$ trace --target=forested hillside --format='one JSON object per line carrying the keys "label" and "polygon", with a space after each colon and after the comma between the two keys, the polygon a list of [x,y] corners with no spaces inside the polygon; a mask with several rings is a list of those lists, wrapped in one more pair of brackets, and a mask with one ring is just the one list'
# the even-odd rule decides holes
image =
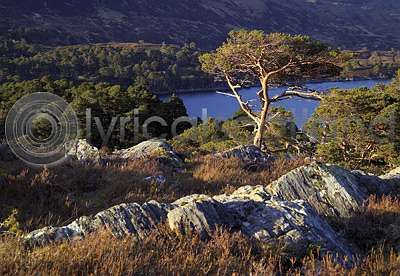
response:
{"label": "forested hillside", "polygon": [[90,0],[83,1],[75,0],[44,1],[23,0],[19,1],[3,0],[0,5],[0,32],[3,37],[22,38],[34,43],[44,43],[53,45],[102,42],[128,42],[142,40],[155,43],[163,42],[180,44],[193,41],[203,48],[212,48],[219,44],[231,29],[239,27],[263,29],[268,32],[274,31],[308,35],[336,46],[355,49],[366,47],[370,49],[383,49],[398,48],[400,44],[400,18],[399,14],[400,2],[396,0],[338,0],[334,1],[324,0],[203,0],[196,1],[190,0],[104,0],[100,1]]}
{"label": "forested hillside", "polygon": [[108,44],[82,45],[66,47],[50,47],[36,46],[20,42],[6,40],[0,43],[0,83],[37,79],[47,76],[53,79],[67,79],[76,83],[88,81],[97,83],[102,82],[121,85],[127,87],[133,84],[142,85],[154,93],[171,93],[181,89],[208,88],[214,86],[213,79],[201,71],[198,59],[198,51],[194,43],[182,47],[150,44]]}

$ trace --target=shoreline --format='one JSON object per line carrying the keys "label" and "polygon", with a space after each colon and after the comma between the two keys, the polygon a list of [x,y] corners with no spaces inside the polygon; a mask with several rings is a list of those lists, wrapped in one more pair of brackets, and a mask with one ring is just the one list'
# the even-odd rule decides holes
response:
{"label": "shoreline", "polygon": [[[227,87],[213,87],[209,88],[199,88],[187,89],[183,89],[172,91],[167,91],[155,93],[154,94],[158,96],[171,96],[174,94],[178,95],[182,95],[194,93],[199,92],[213,92],[217,91],[226,92],[231,90]],[[314,84],[328,82],[342,82],[365,81],[376,81],[380,80],[385,81],[385,80],[389,80],[392,78],[385,78],[376,77],[372,78],[355,78],[351,79],[347,78],[332,79],[328,79],[310,80],[305,82]],[[276,86],[270,86],[273,87],[283,87],[292,85],[289,83],[285,83],[287,84]],[[258,87],[260,86],[250,86],[242,89],[248,89]]]}

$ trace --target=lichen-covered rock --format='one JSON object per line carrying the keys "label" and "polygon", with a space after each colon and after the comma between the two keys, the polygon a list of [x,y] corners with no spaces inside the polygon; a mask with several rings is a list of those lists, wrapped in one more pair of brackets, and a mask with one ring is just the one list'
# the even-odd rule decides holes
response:
{"label": "lichen-covered rock", "polygon": [[387,180],[400,180],[400,167],[397,168],[382,176],[381,177],[382,179]]}
{"label": "lichen-covered rock", "polygon": [[199,233],[201,237],[205,237],[212,233],[215,230],[217,226],[223,226],[231,228],[236,222],[232,213],[228,212],[224,205],[210,197],[203,195],[194,195],[185,197],[173,203],[176,207],[168,213],[168,222],[170,229],[183,234]]}
{"label": "lichen-covered rock", "polygon": [[148,182],[155,183],[160,186],[162,186],[166,184],[167,180],[165,176],[161,175],[154,175],[156,176],[151,176],[144,178],[144,181]]}
{"label": "lichen-covered rock", "polygon": [[246,235],[268,243],[279,243],[287,252],[296,256],[302,256],[311,246],[319,246],[322,252],[333,252],[343,255],[350,256],[354,253],[337,235],[327,223],[304,201],[295,201],[291,202],[272,199],[264,187],[260,186],[255,187],[247,186],[239,189],[231,195],[222,195],[211,198],[203,195],[196,195],[183,198],[174,203],[175,207],[168,215],[168,223],[171,229],[184,234],[196,232],[204,236],[211,233],[216,227],[223,227],[233,231],[238,230]]}
{"label": "lichen-covered rock", "polygon": [[80,239],[91,233],[104,229],[110,230],[112,234],[118,237],[123,237],[127,235],[132,235],[138,238],[143,238],[149,231],[153,229],[162,221],[166,219],[167,214],[171,207],[169,204],[160,204],[154,201],[142,205],[136,204],[122,204],[103,211],[92,217],[82,217],[68,225],[61,227],[48,227],[38,230],[32,232],[25,237],[26,243],[32,246],[42,246],[54,242],[68,239],[71,240]]}
{"label": "lichen-covered rock", "polygon": [[268,186],[267,191],[272,195],[288,201],[295,200],[303,200],[309,203],[318,213],[326,216],[343,217],[349,217],[353,215],[355,211],[359,210],[363,205],[370,195],[381,195],[390,194],[393,190],[393,185],[388,181],[389,177],[385,178],[375,176],[359,171],[350,171],[335,165],[329,165],[314,163],[296,169],[283,176]]}
{"label": "lichen-covered rock", "polygon": [[100,161],[101,157],[99,150],[95,147],[90,145],[86,140],[82,139],[80,139],[74,144],[67,154],[67,156],[71,157],[74,159],[81,161],[96,162]]}
{"label": "lichen-covered rock", "polygon": [[392,193],[394,186],[388,181],[384,177],[380,177],[360,171],[352,171],[352,172],[358,179],[359,185],[365,188],[370,195],[376,195],[380,196],[385,195]]}
{"label": "lichen-covered rock", "polygon": [[319,246],[322,253],[328,251],[342,255],[351,256],[353,252],[343,242],[326,222],[304,201],[295,201],[291,202],[273,199],[264,187],[244,187],[238,190],[231,195],[223,195],[212,197],[204,195],[194,195],[182,198],[171,204],[160,204],[156,202],[150,202],[142,205],[134,204],[124,204],[113,207],[92,217],[83,217],[66,226],[54,228],[50,227],[32,232],[25,239],[30,245],[43,245],[53,241],[68,239],[78,239],[103,228],[109,229],[113,234],[119,237],[130,235],[139,238],[143,238],[160,223],[165,222],[173,231],[183,234],[199,233],[201,237],[206,237],[218,227],[222,227],[232,231],[240,231],[246,235],[253,237],[265,242],[272,243],[278,242],[286,248],[287,253],[299,256],[306,253],[307,249],[313,246]]}
{"label": "lichen-covered rock", "polygon": [[117,159],[128,160],[132,160],[140,158],[154,158],[160,161],[160,162],[169,166],[176,167],[178,168],[183,166],[183,161],[168,143],[163,140],[153,139],[151,140],[145,141],[133,147],[126,149],[115,151],[113,154],[113,158]]}
{"label": "lichen-covered rock", "polygon": [[326,165],[314,163],[313,164],[301,167],[290,172],[269,185],[267,189],[270,194],[285,200],[303,200],[309,203],[318,213],[326,216],[349,217],[363,205],[364,201],[368,199],[369,192],[365,185],[360,180],[360,176],[340,167],[332,165]]}
{"label": "lichen-covered rock", "polygon": [[245,146],[239,146],[221,153],[216,154],[217,157],[228,158],[237,158],[245,162],[267,163],[275,160],[276,159],[272,156],[267,154],[257,147],[253,145],[249,145]]}

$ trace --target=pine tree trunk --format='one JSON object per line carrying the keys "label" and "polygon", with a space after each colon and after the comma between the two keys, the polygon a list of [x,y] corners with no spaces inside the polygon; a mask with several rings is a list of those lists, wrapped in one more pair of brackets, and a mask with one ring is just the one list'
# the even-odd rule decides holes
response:
{"label": "pine tree trunk", "polygon": [[269,111],[270,103],[268,95],[268,83],[266,80],[263,84],[263,88],[264,102],[263,107],[261,113],[260,122],[258,123],[258,127],[256,135],[253,144],[261,149],[262,148],[264,133],[266,129],[266,122],[267,116]]}
{"label": "pine tree trunk", "polygon": [[254,142],[253,142],[255,146],[259,147],[261,150],[263,139],[263,131],[261,126],[259,124],[257,132],[254,139]]}

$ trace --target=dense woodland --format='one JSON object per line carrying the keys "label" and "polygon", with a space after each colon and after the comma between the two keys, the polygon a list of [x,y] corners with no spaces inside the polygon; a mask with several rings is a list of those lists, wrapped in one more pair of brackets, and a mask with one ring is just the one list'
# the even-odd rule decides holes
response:
{"label": "dense woodland", "polygon": [[[71,103],[81,123],[82,137],[86,137],[86,110],[91,109],[91,116],[100,118],[104,129],[108,128],[113,117],[119,118],[124,117],[134,118],[136,116],[139,118],[140,126],[148,118],[152,116],[159,116],[165,120],[169,127],[175,119],[187,115],[185,106],[181,100],[176,96],[172,96],[165,102],[160,101],[158,97],[149,92],[142,85],[130,86],[126,89],[118,85],[112,85],[105,83],[100,83],[96,84],[88,82],[75,85],[72,82],[65,79],[54,81],[47,77],[43,77],[45,78],[13,83],[5,83],[0,86],[0,120],[2,127],[0,133],[1,139],[4,139],[4,124],[8,111],[17,100],[23,96],[39,91],[53,93],[62,97]],[[125,139],[120,139],[119,132],[119,128],[116,128],[110,140],[107,144],[108,147],[127,147],[147,139],[140,133],[134,133],[134,126],[132,121],[127,127]],[[157,123],[149,126],[149,134],[156,137],[166,135],[167,138],[171,136],[170,128],[161,126]],[[100,136],[98,127],[94,126],[95,122],[92,119],[91,143],[99,147],[103,146],[103,141]],[[37,128],[45,137],[48,126],[38,124]],[[185,127],[181,125],[178,130],[182,131]],[[139,114],[133,115],[136,108]]]}
{"label": "dense woodland", "polygon": [[55,80],[67,79],[75,83],[88,81],[96,83],[103,82],[120,85],[127,87],[132,84],[145,86],[150,91],[154,93],[169,93],[179,90],[189,89],[208,88],[214,86],[213,79],[201,71],[198,59],[199,51],[194,43],[182,46],[147,44],[143,43],[133,44],[104,44],[58,47],[54,48],[27,44],[10,40],[5,40],[0,43],[0,83],[37,79],[47,76]]}
{"label": "dense woodland", "polygon": [[[170,93],[182,90],[191,90],[213,88],[225,85],[221,82],[216,83],[212,77],[201,70],[198,58],[201,51],[193,43],[182,46],[172,45],[162,45],[143,43],[119,43],[52,47],[25,43],[27,42],[3,39],[0,43],[0,83],[40,79],[45,76],[55,80],[66,79],[74,83],[91,82],[95,83],[104,82],[120,85],[126,88],[131,85],[142,85],[154,94],[165,93]],[[351,78],[392,78],[400,67],[400,52],[395,50],[387,51],[371,51],[363,50],[348,53],[353,57],[343,65],[343,73],[338,77],[342,79]]]}

